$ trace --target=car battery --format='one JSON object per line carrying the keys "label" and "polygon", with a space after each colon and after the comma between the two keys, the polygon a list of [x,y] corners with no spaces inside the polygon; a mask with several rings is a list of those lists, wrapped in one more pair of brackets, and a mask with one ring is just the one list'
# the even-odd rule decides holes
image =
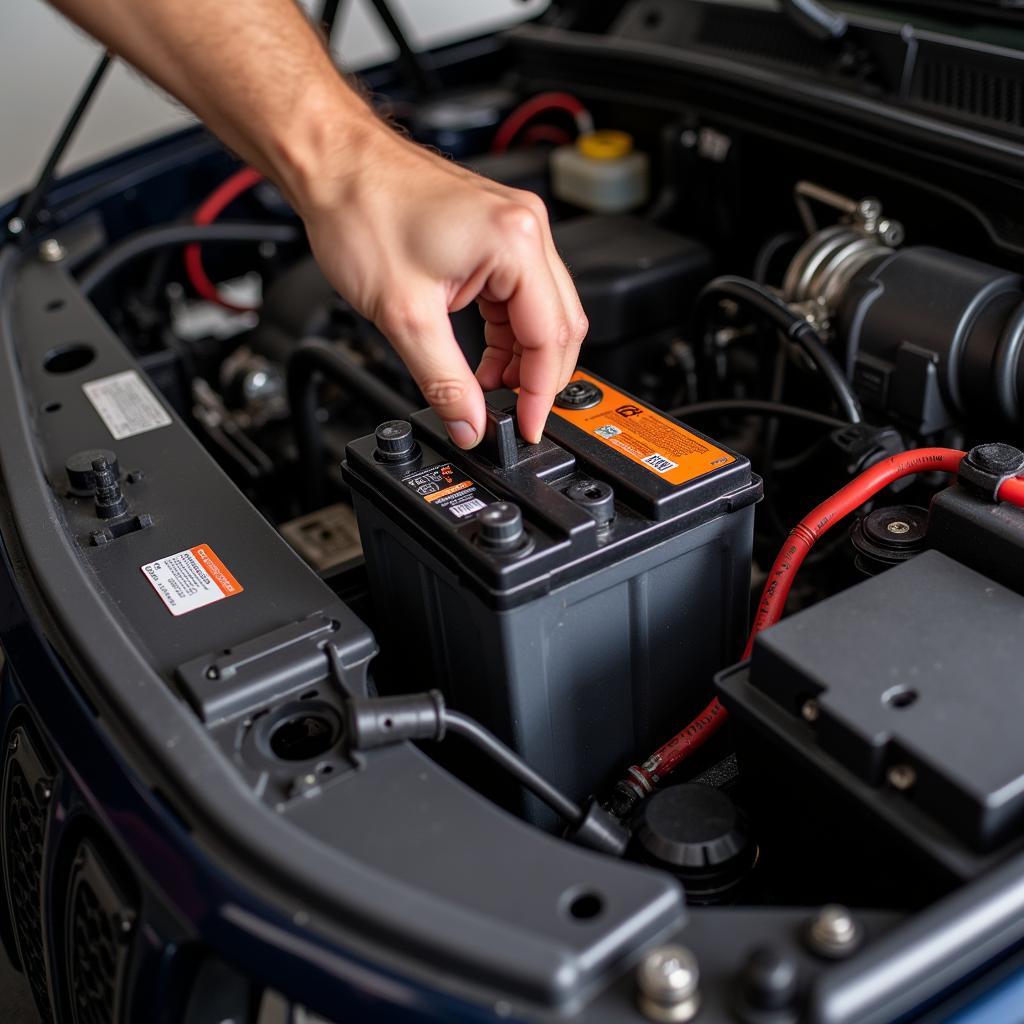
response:
{"label": "car battery", "polygon": [[350,442],[343,470],[354,499],[382,652],[376,674],[381,688],[397,692],[439,687],[450,705],[481,720],[562,789],[579,800],[613,782],[628,764],[667,738],[708,700],[714,673],[737,656],[745,633],[749,594],[754,505],[762,491],[748,460],[582,370],[557,398],[540,443],[528,444],[516,433],[514,391],[495,391],[487,396],[487,434],[477,449],[467,452],[451,446],[441,420],[430,410],[380,425],[375,435]]}

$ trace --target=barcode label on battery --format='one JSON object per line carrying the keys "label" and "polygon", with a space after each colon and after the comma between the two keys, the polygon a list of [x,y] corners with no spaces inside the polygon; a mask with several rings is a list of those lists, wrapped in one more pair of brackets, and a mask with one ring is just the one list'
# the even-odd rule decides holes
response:
{"label": "barcode label on battery", "polygon": [[659,454],[655,453],[648,456],[642,460],[643,464],[649,466],[659,473],[664,473],[677,467],[677,463],[671,461]]}
{"label": "barcode label on battery", "polygon": [[451,511],[457,518],[463,518],[485,507],[486,503],[476,498],[451,506]]}
{"label": "barcode label on battery", "polygon": [[439,514],[460,525],[489,504],[497,500],[495,496],[481,486],[453,463],[446,462],[414,470],[402,477],[403,483]]}

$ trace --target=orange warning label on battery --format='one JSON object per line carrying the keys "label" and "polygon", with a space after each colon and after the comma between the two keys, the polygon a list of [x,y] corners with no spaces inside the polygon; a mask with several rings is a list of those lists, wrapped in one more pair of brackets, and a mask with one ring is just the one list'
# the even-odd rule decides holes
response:
{"label": "orange warning label on battery", "polygon": [[584,382],[593,389],[589,395],[579,388],[581,404],[587,403],[587,407],[573,409],[556,406],[552,411],[643,468],[673,484],[682,484],[735,461],[734,456],[692,433],[682,426],[582,371],[576,371],[571,382]]}
{"label": "orange warning label on battery", "polygon": [[467,479],[448,487],[430,494],[425,495],[426,502],[434,502],[448,496],[465,490],[474,486],[473,481]]}

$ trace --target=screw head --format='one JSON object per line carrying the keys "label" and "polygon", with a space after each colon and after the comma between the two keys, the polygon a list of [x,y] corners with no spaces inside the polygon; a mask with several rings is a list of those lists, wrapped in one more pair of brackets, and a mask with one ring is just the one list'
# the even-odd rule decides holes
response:
{"label": "screw head", "polygon": [[9,219],[7,223],[7,229],[11,235],[19,235],[25,230],[25,221],[21,218],[16,216]]}
{"label": "screw head", "polygon": [[886,526],[886,530],[890,533],[896,535],[903,535],[909,532],[912,527],[907,522],[900,520],[890,522]]}
{"label": "screw head", "polygon": [[690,950],[680,945],[666,945],[655,949],[646,956],[639,966],[637,972],[638,1001],[640,1009],[649,1020],[661,1022],[686,1022],[694,1017],[699,1007],[699,969],[696,959]]}
{"label": "screw head", "polygon": [[812,723],[818,720],[820,713],[820,709],[817,700],[810,698],[803,703],[800,710],[802,718],[807,722]]}
{"label": "screw head", "polygon": [[882,215],[882,204],[877,198],[869,197],[861,200],[857,206],[857,213],[859,217],[866,221],[875,221]]}
{"label": "screw head", "polygon": [[53,263],[60,262],[64,257],[66,253],[64,248],[58,240],[54,238],[48,238],[41,242],[38,251],[39,256],[44,262]]}
{"label": "screw head", "polygon": [[840,958],[849,954],[859,945],[862,935],[862,931],[857,921],[846,907],[838,904],[828,904],[823,907],[811,922],[808,931],[809,943],[813,951],[825,957]]}
{"label": "screw head", "polygon": [[888,770],[887,777],[889,784],[894,788],[900,791],[906,791],[913,787],[916,782],[916,771],[911,765],[905,764],[895,764]]}

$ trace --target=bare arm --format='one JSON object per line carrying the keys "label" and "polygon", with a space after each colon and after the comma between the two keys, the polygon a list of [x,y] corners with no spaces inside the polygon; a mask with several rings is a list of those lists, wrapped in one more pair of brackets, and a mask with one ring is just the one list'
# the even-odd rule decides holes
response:
{"label": "bare arm", "polygon": [[[304,221],[313,251],[330,282],[390,339],[457,444],[469,448],[481,438],[484,422],[482,387],[520,386],[519,422],[526,439],[538,440],[553,400],[573,370],[587,325],[573,284],[554,247],[544,206],[535,196],[482,179],[408,141],[386,126],[344,82],[303,13],[291,0],[248,0],[243,6],[214,0],[52,0],[55,6],[193,110],[234,151],[277,183]],[[486,321],[487,348],[474,377],[455,341],[447,315],[476,300]]]}

